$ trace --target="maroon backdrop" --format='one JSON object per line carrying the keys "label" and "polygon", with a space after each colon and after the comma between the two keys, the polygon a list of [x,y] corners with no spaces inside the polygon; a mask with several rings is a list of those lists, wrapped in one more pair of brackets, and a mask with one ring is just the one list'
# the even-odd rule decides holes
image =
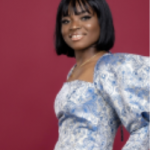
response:
{"label": "maroon backdrop", "polygon": [[[57,93],[66,79],[66,76],[70,68],[75,63],[75,59],[69,58],[65,56],[56,56],[53,41],[53,34],[55,26],[55,18],[58,4],[60,0],[51,1],[53,0],[28,0],[24,1],[16,0],[0,0],[0,150],[53,150],[53,149],[58,137],[58,131],[57,120],[54,113],[54,100]],[[126,52],[144,55],[148,55],[149,43],[149,0],[138,0],[134,1],[128,0],[107,0],[111,9],[114,21],[116,36],[116,42],[112,52]],[[114,150],[120,150],[125,143],[129,136],[126,130],[124,130],[125,136],[124,142],[120,142],[120,132],[117,133],[114,144]]]}

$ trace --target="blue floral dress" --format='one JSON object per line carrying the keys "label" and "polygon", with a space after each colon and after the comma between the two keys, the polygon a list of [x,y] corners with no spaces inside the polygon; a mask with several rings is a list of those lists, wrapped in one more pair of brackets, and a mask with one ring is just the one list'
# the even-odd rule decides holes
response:
{"label": "blue floral dress", "polygon": [[[149,57],[132,54],[122,53],[106,53],[98,60],[94,68],[93,83],[80,80],[76,80],[68,82],[65,82],[56,97],[54,106],[55,112],[59,122],[59,137],[54,149],[55,150],[113,150],[113,144],[117,129],[121,122],[130,134],[129,138],[122,150],[149,150],[149,125],[150,125],[148,113],[150,110],[150,61]],[[74,65],[68,74],[67,79],[70,76],[73,70],[76,65]]]}

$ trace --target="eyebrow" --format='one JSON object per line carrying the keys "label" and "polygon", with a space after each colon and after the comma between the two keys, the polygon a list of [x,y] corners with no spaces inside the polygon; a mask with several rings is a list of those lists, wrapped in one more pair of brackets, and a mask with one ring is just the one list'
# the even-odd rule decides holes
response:
{"label": "eyebrow", "polygon": [[[76,15],[80,15],[86,13],[87,13],[87,11],[83,10],[84,11],[78,12],[77,11]],[[88,13],[89,13],[90,12],[88,12]]]}
{"label": "eyebrow", "polygon": [[[78,15],[78,16],[85,13],[91,13],[85,10],[83,10],[79,12],[74,13],[76,14],[74,15]],[[66,15],[62,16],[64,17],[69,17],[71,15],[68,14]]]}

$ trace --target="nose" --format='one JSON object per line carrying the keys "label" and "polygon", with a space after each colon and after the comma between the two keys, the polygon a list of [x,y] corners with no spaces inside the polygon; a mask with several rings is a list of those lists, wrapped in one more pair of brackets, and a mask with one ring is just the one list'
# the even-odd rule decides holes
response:
{"label": "nose", "polygon": [[72,21],[70,28],[70,30],[74,30],[82,28],[81,27],[81,26],[79,22],[80,21]]}

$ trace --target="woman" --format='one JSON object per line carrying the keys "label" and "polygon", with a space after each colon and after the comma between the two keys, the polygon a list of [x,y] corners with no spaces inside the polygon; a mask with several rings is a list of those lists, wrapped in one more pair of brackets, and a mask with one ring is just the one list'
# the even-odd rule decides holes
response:
{"label": "woman", "polygon": [[59,122],[59,138],[55,146],[55,150],[112,150],[114,138],[118,127],[122,123],[129,132],[131,136],[123,148],[123,150],[148,150],[148,139],[149,131],[148,133],[149,118],[148,114],[149,108],[148,109],[149,101],[149,89],[148,77],[150,69],[148,57],[132,54],[120,53],[112,54],[110,51],[114,44],[114,28],[110,10],[105,0],[62,0],[58,8],[55,33],[56,37],[55,41],[56,51],[58,55],[64,54],[70,57],[76,57],[76,63],[68,73],[67,80],[63,85],[56,97],[55,104],[55,112]]}

